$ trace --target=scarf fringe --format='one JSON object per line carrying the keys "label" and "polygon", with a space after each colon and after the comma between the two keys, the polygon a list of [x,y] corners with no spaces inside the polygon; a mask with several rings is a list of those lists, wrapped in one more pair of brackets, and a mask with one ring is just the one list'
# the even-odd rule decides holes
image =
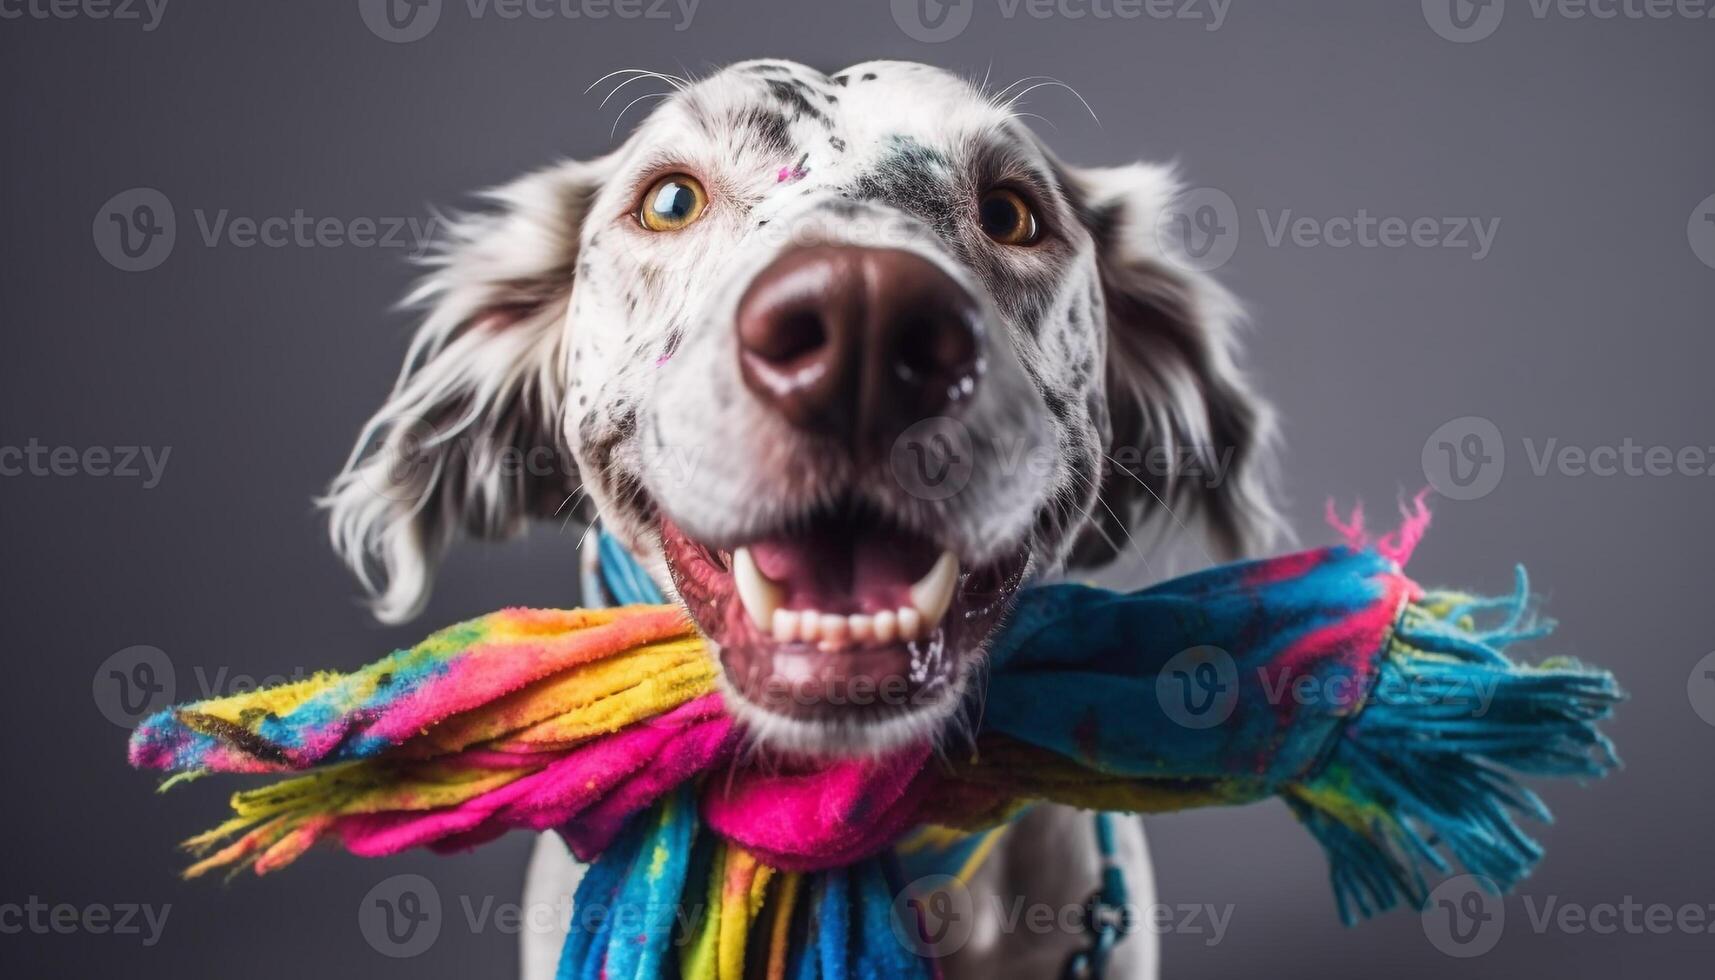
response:
{"label": "scarf fringe", "polygon": [[[1429,592],[1407,605],[1384,654],[1370,700],[1345,731],[1314,778],[1289,787],[1286,801],[1328,852],[1338,912],[1346,925],[1407,902],[1421,908],[1428,895],[1427,873],[1452,874],[1458,866],[1505,891],[1528,874],[1544,852],[1517,824],[1515,814],[1551,823],[1547,807],[1516,776],[1599,777],[1620,764],[1609,739],[1595,728],[1625,696],[1611,675],[1568,658],[1551,658],[1534,667],[1513,662],[1504,653],[1510,645],[1548,634],[1554,624],[1533,618],[1526,572],[1519,567],[1514,595],[1486,599],[1455,592]],[[1497,613],[1505,619],[1485,628],[1477,621]]]}

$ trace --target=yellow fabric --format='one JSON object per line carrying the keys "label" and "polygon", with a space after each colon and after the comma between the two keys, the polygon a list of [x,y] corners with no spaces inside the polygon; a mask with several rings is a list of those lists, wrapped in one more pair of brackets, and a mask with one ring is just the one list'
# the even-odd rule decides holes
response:
{"label": "yellow fabric", "polygon": [[[715,668],[700,640],[689,640],[657,645],[614,658],[616,662],[592,664],[552,680],[556,686],[550,696],[572,699],[565,709],[495,743],[495,747],[513,751],[539,751],[565,748],[667,712],[716,688]],[[636,661],[628,659],[635,654],[642,654]]]}
{"label": "yellow fabric", "polygon": [[714,872],[709,877],[706,914],[695,937],[685,947],[681,955],[681,973],[685,980],[745,980],[745,954],[748,937],[767,896],[769,883],[775,871],[744,850],[722,842],[714,855]]}
{"label": "yellow fabric", "polygon": [[517,750],[562,748],[593,736],[614,731],[643,718],[675,706],[713,689],[715,671],[702,641],[692,638],[649,644],[542,679],[464,716],[452,718],[433,729],[426,739],[441,751],[450,752],[509,736],[503,743]]}
{"label": "yellow fabric", "polygon": [[788,947],[793,916],[802,885],[803,875],[795,872],[781,872],[777,878],[778,882],[773,900],[771,929],[767,963],[766,980],[785,980],[789,951]]}
{"label": "yellow fabric", "polygon": [[681,974],[685,980],[717,980],[718,961],[717,950],[721,919],[723,912],[721,899],[725,881],[724,868],[727,846],[717,845],[713,858],[713,873],[709,874],[704,906],[705,910],[698,923],[698,933],[683,948],[681,954]]}

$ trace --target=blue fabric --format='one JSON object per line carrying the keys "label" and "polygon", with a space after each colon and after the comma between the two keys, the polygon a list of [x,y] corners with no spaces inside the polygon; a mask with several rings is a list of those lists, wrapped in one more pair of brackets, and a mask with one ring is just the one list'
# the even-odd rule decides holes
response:
{"label": "blue fabric", "polygon": [[658,807],[658,820],[650,837],[644,842],[626,876],[618,900],[619,928],[624,930],[610,946],[603,980],[651,980],[664,975],[668,956],[672,953],[671,938],[683,897],[697,823],[695,797],[687,785]]}
{"label": "blue fabric", "polygon": [[556,980],[582,980],[599,976],[612,932],[614,916],[604,914],[614,907],[633,863],[651,829],[651,821],[634,820],[586,871],[573,897],[573,919],[556,974]]}
{"label": "blue fabric", "polygon": [[663,594],[647,573],[615,537],[604,529],[597,529],[597,535],[602,583],[615,603],[620,605],[643,604],[660,604],[666,601]]}
{"label": "blue fabric", "polygon": [[1055,751],[1105,773],[1136,777],[1219,782],[1234,801],[1264,797],[1310,768],[1355,704],[1283,696],[1296,685],[1313,684],[1316,693],[1349,691],[1362,698],[1373,670],[1382,630],[1352,630],[1342,641],[1319,644],[1312,659],[1288,659],[1305,641],[1336,633],[1366,614],[1390,622],[1399,610],[1383,607],[1400,581],[1391,562],[1372,551],[1331,548],[1298,556],[1287,577],[1277,560],[1226,565],[1129,595],[1075,584],[1025,589],[1006,630],[994,644],[982,729]]}
{"label": "blue fabric", "polygon": [[818,885],[814,926],[821,980],[850,980],[849,964],[851,945],[851,901],[849,893],[850,869],[836,869],[816,876]]}

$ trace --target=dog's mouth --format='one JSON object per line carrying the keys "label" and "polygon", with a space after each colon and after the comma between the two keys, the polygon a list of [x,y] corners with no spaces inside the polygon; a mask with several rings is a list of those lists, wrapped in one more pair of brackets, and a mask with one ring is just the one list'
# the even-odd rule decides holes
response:
{"label": "dog's mouth", "polygon": [[975,566],[932,538],[859,508],[841,507],[808,515],[728,548],[710,547],[690,537],[668,518],[660,521],[666,563],[682,598],[701,630],[717,644],[729,689],[770,718],[855,732],[909,716],[942,717],[957,703],[969,663],[999,621],[1022,582],[1029,559],[1025,547],[999,560]]}

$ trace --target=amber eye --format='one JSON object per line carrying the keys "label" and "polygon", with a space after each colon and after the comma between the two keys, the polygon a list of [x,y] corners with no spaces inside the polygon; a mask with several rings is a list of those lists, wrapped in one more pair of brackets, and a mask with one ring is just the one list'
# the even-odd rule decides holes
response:
{"label": "amber eye", "polygon": [[648,230],[660,232],[676,231],[688,226],[698,218],[707,204],[707,195],[701,184],[694,178],[684,174],[672,174],[659,179],[645,192],[639,206],[639,221]]}
{"label": "amber eye", "polygon": [[998,243],[1012,245],[1030,245],[1039,237],[1039,227],[1034,211],[1021,195],[1009,189],[997,188],[984,193],[978,204],[978,220],[985,234]]}

